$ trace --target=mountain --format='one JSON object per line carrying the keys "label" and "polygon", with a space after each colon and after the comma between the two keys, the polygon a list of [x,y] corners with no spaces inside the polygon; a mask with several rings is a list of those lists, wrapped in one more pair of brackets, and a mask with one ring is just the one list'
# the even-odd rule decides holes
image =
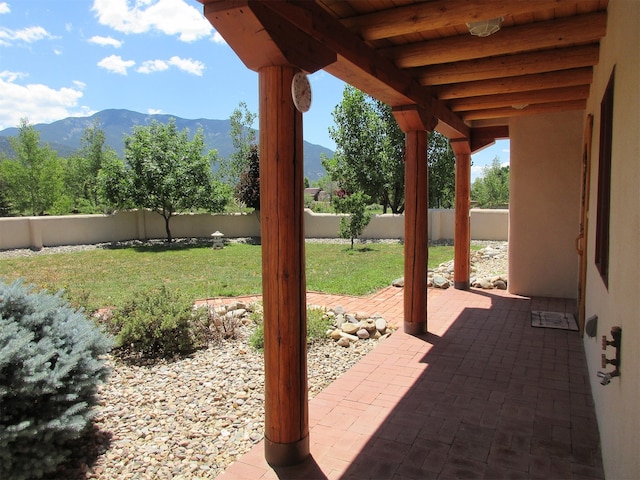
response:
{"label": "mountain", "polygon": [[[230,120],[195,119],[191,120],[165,114],[146,114],[120,109],[108,109],[87,117],[70,117],[48,124],[37,124],[33,126],[40,134],[41,143],[46,143],[62,157],[68,156],[80,148],[82,135],[85,129],[93,125],[95,120],[98,120],[100,128],[104,131],[107,145],[111,147],[122,157],[124,149],[124,136],[131,134],[134,126],[147,126],[154,120],[164,124],[174,117],[178,130],[188,129],[193,135],[200,127],[204,132],[206,150],[216,149],[220,158],[226,158],[234,151],[230,134]],[[321,163],[321,154],[333,157],[333,150],[304,141],[304,174],[312,181],[319,179],[326,173]],[[8,137],[18,136],[18,128],[8,128],[0,131],[0,153],[13,158],[14,153],[9,144]]]}

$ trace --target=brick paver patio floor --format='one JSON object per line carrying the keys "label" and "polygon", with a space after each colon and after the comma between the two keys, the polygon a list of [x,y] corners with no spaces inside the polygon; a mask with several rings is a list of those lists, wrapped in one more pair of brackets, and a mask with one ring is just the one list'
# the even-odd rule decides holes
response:
{"label": "brick paver patio floor", "polygon": [[[520,297],[501,291],[430,290],[428,298],[428,334],[420,337],[406,335],[400,329],[309,402],[311,458],[299,466],[273,469],[264,461],[264,444],[260,442],[222,473],[217,479],[414,479],[485,478],[604,479],[599,446],[599,437],[581,337],[578,332],[530,327],[530,310],[573,311],[576,302],[570,300]],[[390,287],[370,297],[356,298],[308,293],[309,304],[331,306],[343,305],[348,311],[380,312],[388,320],[402,326],[403,290]]]}

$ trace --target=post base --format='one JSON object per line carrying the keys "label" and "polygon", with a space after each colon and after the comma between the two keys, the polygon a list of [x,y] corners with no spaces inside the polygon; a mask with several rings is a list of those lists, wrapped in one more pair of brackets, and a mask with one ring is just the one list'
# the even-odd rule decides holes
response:
{"label": "post base", "polygon": [[283,467],[295,465],[304,461],[310,455],[310,448],[309,437],[308,435],[298,441],[291,443],[277,443],[270,441],[265,435],[265,458],[268,464],[273,467]]}
{"label": "post base", "polygon": [[422,335],[427,333],[427,326],[426,322],[422,322],[416,323],[408,322],[404,321],[404,333],[411,335]]}
{"label": "post base", "polygon": [[468,281],[454,281],[454,288],[460,290],[469,290],[470,288],[470,282]]}

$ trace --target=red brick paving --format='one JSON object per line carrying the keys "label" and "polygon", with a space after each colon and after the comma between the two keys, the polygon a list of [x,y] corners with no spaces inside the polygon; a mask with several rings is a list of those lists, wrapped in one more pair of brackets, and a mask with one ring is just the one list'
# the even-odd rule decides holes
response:
{"label": "red brick paving", "polygon": [[[299,466],[273,469],[264,461],[264,446],[262,441],[220,475],[218,479],[354,479],[545,478],[603,479],[598,430],[589,384],[581,337],[577,332],[532,328],[529,320],[530,310],[573,311],[574,302],[560,299],[529,299],[499,291],[430,290],[428,300],[428,334],[417,338],[398,331],[309,402],[311,458]],[[402,325],[403,290],[390,287],[372,296],[360,298],[308,293],[307,303],[332,307],[341,305],[349,311],[379,312],[389,321]]]}

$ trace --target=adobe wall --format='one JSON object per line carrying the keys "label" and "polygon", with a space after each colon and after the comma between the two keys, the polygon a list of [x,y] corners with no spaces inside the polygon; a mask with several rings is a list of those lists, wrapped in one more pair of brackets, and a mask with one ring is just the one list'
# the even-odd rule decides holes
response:
{"label": "adobe wall", "polygon": [[510,211],[509,252],[509,291],[515,294],[564,298],[577,298],[578,256],[574,243],[579,232],[580,193],[583,123],[583,111],[575,111],[542,115],[515,117],[510,121]]}
{"label": "adobe wall", "polygon": [[[0,250],[23,248],[39,248],[64,245],[90,244],[138,239],[166,238],[164,219],[156,213],[141,210],[121,212],[111,215],[86,215],[39,217],[0,218]],[[169,223],[173,238],[188,237],[208,238],[214,231],[221,231],[227,238],[260,237],[260,219],[255,213],[247,214],[187,214],[174,216]],[[505,210],[489,210],[471,209],[471,235],[473,240],[487,240],[506,241],[508,237],[509,212]],[[368,239],[404,239],[404,215],[375,215],[361,237]],[[306,238],[338,238],[340,216],[331,214],[317,214],[306,209],[304,216]],[[429,230],[430,240],[454,239],[454,210],[429,210]]]}
{"label": "adobe wall", "polygon": [[[598,316],[597,332],[594,338],[584,337],[584,342],[601,439],[604,467],[606,478],[638,478],[640,470],[640,413],[638,407],[640,392],[640,317],[639,310],[640,288],[638,281],[640,264],[640,1],[609,1],[607,35],[601,42],[599,63],[594,69],[594,79],[586,111],[594,115],[593,141],[591,155],[591,179],[587,252],[587,272],[586,317]],[[600,102],[615,66],[611,179],[609,277],[608,288],[604,283],[594,263],[597,211],[600,117]],[[611,340],[610,332],[613,325],[622,327],[621,375],[606,386],[600,385],[597,375],[598,370],[611,371],[610,365],[605,370],[601,366],[601,336],[606,335]],[[613,348],[607,347],[607,358],[614,356]]]}

